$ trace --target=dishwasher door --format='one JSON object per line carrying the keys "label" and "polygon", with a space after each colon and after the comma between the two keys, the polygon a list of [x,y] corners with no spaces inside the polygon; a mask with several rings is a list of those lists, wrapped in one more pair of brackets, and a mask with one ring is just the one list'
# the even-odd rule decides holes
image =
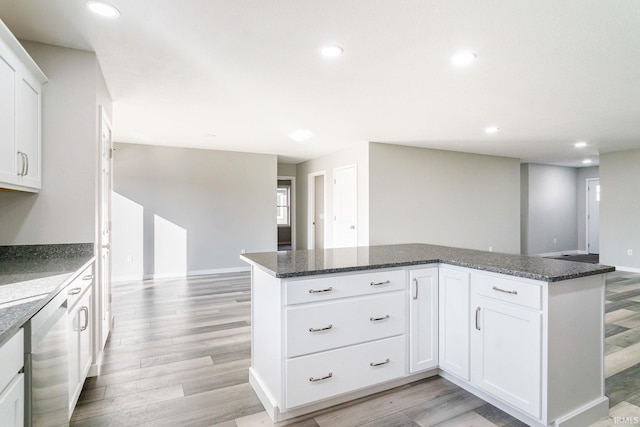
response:
{"label": "dishwasher door", "polygon": [[27,397],[26,425],[37,427],[44,426],[48,427],[69,425],[69,370],[67,334],[67,303],[66,294],[64,290],[32,318],[30,322],[30,351],[26,356],[26,368],[28,389],[31,395]]}

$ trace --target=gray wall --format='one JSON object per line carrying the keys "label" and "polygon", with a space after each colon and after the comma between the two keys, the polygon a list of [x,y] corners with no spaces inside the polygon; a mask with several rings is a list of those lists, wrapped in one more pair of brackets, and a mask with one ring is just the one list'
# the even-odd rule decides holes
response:
{"label": "gray wall", "polygon": [[463,153],[374,143],[369,146],[369,168],[370,244],[421,242],[485,250],[491,246],[494,251],[516,253],[520,252],[520,167],[517,159]]}
{"label": "gray wall", "polygon": [[581,252],[587,252],[586,229],[586,210],[587,198],[586,179],[591,178],[599,178],[599,168],[597,167],[592,167],[578,168],[577,171],[577,250]]}
{"label": "gray wall", "polygon": [[[600,235],[601,263],[629,269],[640,272],[640,149],[621,152],[600,155],[600,179],[601,191],[600,214]],[[634,251],[632,256],[627,255],[627,249]]]}
{"label": "gray wall", "polygon": [[16,192],[0,192],[0,245],[95,242],[95,221],[98,129],[97,124],[97,103],[105,104],[109,116],[111,111],[111,100],[94,53],[31,42],[21,42],[50,80],[43,88],[42,113],[42,188],[39,194],[31,194]]}
{"label": "gray wall", "polygon": [[577,168],[532,164],[521,165],[523,175],[527,175],[528,190],[522,192],[522,209],[527,211],[522,224],[523,240],[522,253],[528,255],[551,254],[575,251],[578,244],[577,228],[576,224],[578,212],[577,205]]}
{"label": "gray wall", "polygon": [[325,208],[326,216],[325,227],[326,233],[325,248],[333,247],[333,225],[331,220],[333,209],[333,169],[351,164],[357,164],[358,218],[357,232],[358,246],[365,246],[369,244],[369,172],[368,155],[369,147],[367,143],[357,145],[351,148],[329,155],[297,164],[296,179],[296,197],[297,211],[296,220],[296,245],[298,249],[306,249],[308,245],[308,189],[309,181],[308,177],[310,173],[325,171],[325,191],[326,203]]}
{"label": "gray wall", "polygon": [[[154,215],[163,218],[186,232],[186,264],[188,274],[244,269],[248,266],[238,258],[242,249],[251,252],[276,250],[277,243],[276,226],[276,198],[277,160],[275,155],[255,154],[128,144],[117,144],[114,159],[114,192],[141,206],[143,230],[138,234],[143,237],[144,274],[148,277],[154,275],[158,269],[154,262]],[[113,226],[114,241],[121,242],[119,247],[113,247],[114,280],[119,280],[128,273],[119,268],[130,254],[125,251],[130,243],[133,247],[140,242],[127,242],[117,235],[122,231]]]}

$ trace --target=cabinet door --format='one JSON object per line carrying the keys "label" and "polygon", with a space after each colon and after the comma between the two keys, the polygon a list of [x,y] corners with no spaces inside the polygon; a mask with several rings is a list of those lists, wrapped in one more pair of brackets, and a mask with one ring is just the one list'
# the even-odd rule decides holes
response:
{"label": "cabinet door", "polygon": [[471,380],[474,385],[488,392],[502,400],[540,419],[541,384],[541,311],[522,308],[475,294],[472,300],[475,316],[472,332],[472,358],[473,362]]}
{"label": "cabinet door", "polygon": [[17,98],[16,145],[18,152],[22,153],[21,158],[21,169],[24,161],[24,167],[19,181],[21,185],[36,188],[41,188],[40,167],[40,88],[35,82],[27,80],[26,76],[22,76],[17,83]]}
{"label": "cabinet door", "polygon": [[410,319],[410,373],[437,367],[438,363],[438,268],[426,268],[410,271],[410,288],[409,297]]}
{"label": "cabinet door", "polygon": [[439,364],[440,368],[469,382],[469,355],[470,345],[469,341],[470,325],[470,310],[469,273],[464,271],[440,268],[439,273]]}
{"label": "cabinet door", "polygon": [[17,177],[17,154],[15,144],[15,87],[16,71],[12,65],[5,58],[6,54],[0,49],[0,182],[16,183]]}
{"label": "cabinet door", "polygon": [[92,300],[92,292],[90,288],[84,296],[79,304],[80,308],[79,351],[80,383],[80,390],[82,386],[90,368],[92,360],[92,331],[93,327],[91,306]]}
{"label": "cabinet door", "polygon": [[0,420],[2,426],[11,427],[23,427],[24,423],[24,374],[17,374],[12,381],[0,395]]}
{"label": "cabinet door", "polygon": [[91,303],[92,293],[90,288],[73,307],[69,314],[69,411],[71,415],[81,392],[84,382],[92,361],[92,351],[91,340],[92,334]]}

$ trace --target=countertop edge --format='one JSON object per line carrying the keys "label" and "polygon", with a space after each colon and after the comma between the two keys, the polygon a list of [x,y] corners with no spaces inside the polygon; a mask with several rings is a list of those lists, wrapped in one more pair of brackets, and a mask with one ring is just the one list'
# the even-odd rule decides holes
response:
{"label": "countertop edge", "polygon": [[95,262],[96,258],[94,255],[80,267],[68,277],[64,281],[48,294],[39,300],[20,317],[15,320],[11,325],[0,332],[0,346],[4,345],[7,341],[37,313],[66,287],[70,283],[78,277],[91,263]]}

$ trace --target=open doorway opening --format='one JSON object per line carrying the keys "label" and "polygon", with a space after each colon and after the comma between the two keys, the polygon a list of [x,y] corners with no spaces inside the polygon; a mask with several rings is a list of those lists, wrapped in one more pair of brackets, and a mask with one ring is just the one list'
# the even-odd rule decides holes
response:
{"label": "open doorway opening", "polygon": [[325,243],[325,171],[308,174],[308,245],[308,249],[324,249]]}
{"label": "open doorway opening", "polygon": [[294,205],[295,193],[295,177],[287,176],[278,176],[276,197],[277,205],[276,209],[277,215],[277,243],[278,251],[291,250],[295,247],[295,209]]}
{"label": "open doorway opening", "polygon": [[587,191],[587,216],[586,220],[587,250],[589,254],[599,254],[599,215],[600,193],[600,186],[598,178],[588,178],[586,183]]}

